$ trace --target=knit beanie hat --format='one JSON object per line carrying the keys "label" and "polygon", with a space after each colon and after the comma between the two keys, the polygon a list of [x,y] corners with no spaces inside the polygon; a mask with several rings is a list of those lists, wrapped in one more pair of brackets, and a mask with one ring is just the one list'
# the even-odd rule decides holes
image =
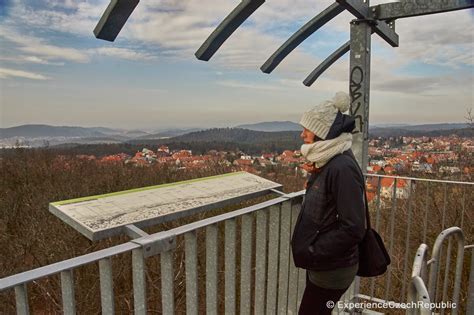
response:
{"label": "knit beanie hat", "polygon": [[350,115],[341,114],[348,110],[350,105],[350,99],[348,94],[343,92],[337,92],[332,100],[325,101],[308,111],[304,113],[299,124],[301,125],[315,134],[319,138],[326,140],[332,139],[338,137],[343,132],[351,132],[355,126],[355,121]]}

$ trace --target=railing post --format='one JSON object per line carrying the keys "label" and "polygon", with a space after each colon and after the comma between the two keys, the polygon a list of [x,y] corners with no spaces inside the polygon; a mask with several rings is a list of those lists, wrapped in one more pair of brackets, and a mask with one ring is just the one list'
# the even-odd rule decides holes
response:
{"label": "railing post", "polygon": [[275,314],[277,310],[277,296],[278,274],[278,259],[279,245],[280,223],[280,204],[275,206],[271,206],[269,210],[269,234],[268,263],[267,277],[266,308],[266,314]]}
{"label": "railing post", "polygon": [[[429,296],[433,298],[436,297],[437,291],[437,285],[438,275],[440,268],[440,254],[442,245],[445,239],[451,236],[455,236],[458,246],[456,264],[456,269],[454,283],[453,299],[453,303],[458,304],[458,302],[460,291],[463,261],[464,251],[464,236],[462,230],[458,227],[452,227],[445,230],[439,234],[437,238],[433,247],[430,269],[429,280],[429,289],[428,287]],[[455,308],[452,310],[452,314],[457,314],[458,308]]]}
{"label": "railing post", "polygon": [[290,237],[291,223],[291,199],[282,203],[281,211],[280,228],[280,238],[279,261],[278,284],[278,295],[277,310],[278,314],[288,314],[288,295],[289,258]]}
{"label": "railing post", "polygon": [[62,294],[63,310],[64,314],[68,315],[72,315],[76,314],[75,294],[74,285],[73,270],[61,271],[61,290]]}
{"label": "railing post", "polygon": [[186,314],[193,315],[198,313],[198,289],[197,256],[197,239],[196,231],[192,232],[189,232],[184,235],[185,241],[185,264],[186,286]]}
{"label": "railing post", "polygon": [[174,314],[174,279],[173,256],[173,252],[170,250],[160,253],[161,271],[161,279],[162,301],[162,309],[164,315],[170,315]]}
{"label": "railing post", "polygon": [[114,304],[113,283],[111,258],[106,258],[99,261],[100,286],[101,300],[102,314],[107,315],[109,314],[112,315],[114,314]]}
{"label": "railing post", "polygon": [[218,262],[217,258],[218,250],[218,244],[217,240],[218,234],[218,227],[215,225],[210,225],[206,227],[206,313],[210,315],[217,315],[217,270]]}
{"label": "railing post", "polygon": [[[292,250],[290,245],[290,261],[289,263],[290,267],[289,276],[288,299],[288,314],[297,314],[298,308],[298,269],[295,265],[292,256]],[[291,228],[290,235],[293,235],[294,228],[301,208],[301,203],[292,203],[291,224]]]}
{"label": "railing post", "polygon": [[235,219],[229,219],[225,221],[225,286],[225,314],[236,314],[236,288],[235,284],[236,272],[236,253],[235,249],[236,241],[236,224]]}
{"label": "railing post", "polygon": [[[395,212],[397,208],[397,178],[395,178],[393,183],[392,204],[392,209],[390,221],[390,238],[388,254],[392,254],[393,252],[394,237],[395,223]],[[392,267],[388,266],[386,274],[385,295],[385,300],[389,300],[390,291],[391,283],[391,271]]]}
{"label": "railing post", "polygon": [[15,286],[15,291],[16,307],[16,311],[18,315],[28,315],[29,313],[29,306],[28,301],[27,288],[26,284],[22,284]]}
{"label": "railing post", "polygon": [[247,214],[242,217],[241,240],[241,261],[240,284],[240,314],[244,315],[246,314],[250,315],[251,307],[251,281],[252,259],[252,255],[253,247],[252,249],[253,229],[253,218],[251,214]]}
{"label": "railing post", "polygon": [[267,253],[267,235],[268,209],[264,209],[256,212],[256,256],[255,279],[255,303],[254,307],[255,311],[254,314],[264,314],[265,310],[265,304],[266,298],[265,294],[266,290],[266,277]]}
{"label": "railing post", "polygon": [[134,298],[134,307],[135,315],[146,315],[147,306],[146,303],[146,283],[145,270],[146,266],[142,248],[137,248],[132,251],[132,275]]}
{"label": "railing post", "polygon": [[467,299],[467,310],[474,310],[474,245],[470,245],[472,246],[467,246],[466,250],[471,249],[471,262],[469,276],[469,283]]}

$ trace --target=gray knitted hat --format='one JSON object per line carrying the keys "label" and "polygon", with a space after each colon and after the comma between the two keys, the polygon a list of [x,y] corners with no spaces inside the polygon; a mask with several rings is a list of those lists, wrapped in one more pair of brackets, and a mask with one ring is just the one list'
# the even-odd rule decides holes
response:
{"label": "gray knitted hat", "polygon": [[344,92],[337,92],[332,100],[325,101],[308,111],[304,113],[299,124],[312,132],[318,137],[325,140],[331,127],[334,122],[339,111],[342,113],[346,112],[349,108],[350,104],[350,98],[348,94]]}

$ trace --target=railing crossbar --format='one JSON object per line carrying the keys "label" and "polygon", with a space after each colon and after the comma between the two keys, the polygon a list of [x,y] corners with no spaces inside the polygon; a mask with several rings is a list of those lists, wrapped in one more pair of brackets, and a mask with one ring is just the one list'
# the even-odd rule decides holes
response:
{"label": "railing crossbar", "polygon": [[99,261],[101,259],[108,258],[113,256],[131,251],[140,247],[140,245],[129,242],[128,243],[122,244],[116,246],[80,256],[35,269],[0,279],[0,291],[13,287],[20,284],[31,282],[38,279],[49,276],[54,275],[66,270],[75,269],[81,266]]}

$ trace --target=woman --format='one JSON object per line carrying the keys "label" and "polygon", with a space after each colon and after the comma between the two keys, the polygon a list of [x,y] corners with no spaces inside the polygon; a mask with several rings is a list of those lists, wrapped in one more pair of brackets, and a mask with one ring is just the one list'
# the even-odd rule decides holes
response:
{"label": "woman", "polygon": [[364,178],[351,150],[352,140],[352,132],[355,126],[354,118],[342,113],[349,109],[349,95],[339,91],[332,100],[327,101],[304,113],[300,122],[304,129],[300,136],[304,142],[301,148],[301,152],[308,162],[304,168],[310,173],[306,186],[305,198],[292,238],[293,258],[297,267],[307,269],[307,279],[299,314],[331,314],[331,301],[336,303],[354,280],[358,269],[358,243],[363,239],[365,232]]}

